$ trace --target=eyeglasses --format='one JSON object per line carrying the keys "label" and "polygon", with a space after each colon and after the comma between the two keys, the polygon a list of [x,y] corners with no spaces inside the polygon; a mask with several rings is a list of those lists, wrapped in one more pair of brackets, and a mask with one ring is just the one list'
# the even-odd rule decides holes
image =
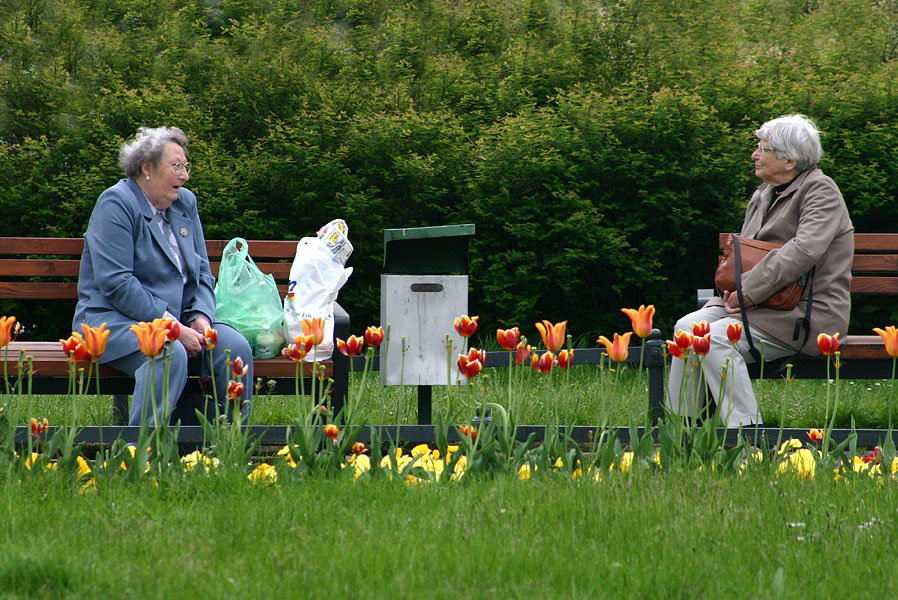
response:
{"label": "eyeglasses", "polygon": [[772,148],[764,148],[761,144],[761,142],[758,142],[757,147],[758,151],[763,153],[764,152],[777,152],[777,150],[771,147]]}
{"label": "eyeglasses", "polygon": [[180,173],[183,169],[188,175],[191,171],[192,165],[188,162],[185,163],[177,162],[169,165],[174,169],[176,173]]}

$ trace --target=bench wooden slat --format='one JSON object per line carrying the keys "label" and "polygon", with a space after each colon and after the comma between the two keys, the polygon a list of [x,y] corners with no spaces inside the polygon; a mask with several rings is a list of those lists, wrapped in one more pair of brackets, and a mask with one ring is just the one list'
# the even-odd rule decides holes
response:
{"label": "bench wooden slat", "polygon": [[898,245],[898,233],[855,233],[854,241],[855,243],[855,252],[894,252]]}
{"label": "bench wooden slat", "polygon": [[77,277],[79,273],[80,261],[73,259],[0,259],[0,271],[4,276],[39,277]]}
{"label": "bench wooden slat", "polygon": [[850,290],[852,294],[863,294],[867,295],[880,294],[898,294],[898,278],[894,277],[853,277],[851,283]]}
{"label": "bench wooden slat", "polygon": [[38,238],[0,237],[0,254],[13,255],[42,254],[81,254],[83,247],[83,238]]}
{"label": "bench wooden slat", "polygon": [[77,283],[71,282],[0,282],[0,298],[21,299],[73,299],[77,297]]}
{"label": "bench wooden slat", "polygon": [[[9,345],[7,370],[11,375],[15,374],[21,350],[30,356],[37,375],[46,376],[67,376],[69,372],[68,362],[59,342],[14,342]],[[268,378],[277,377],[293,377],[296,371],[295,362],[282,357],[276,357],[271,359],[259,360],[254,361],[254,373],[256,377]],[[122,376],[120,372],[105,365],[100,365],[100,376]],[[333,376],[333,361],[322,361],[327,377]],[[311,375],[312,363],[303,363],[302,376],[307,377]],[[87,370],[87,363],[79,363],[78,367],[83,367]],[[2,354],[0,354],[0,362],[2,362]]]}
{"label": "bench wooden slat", "polygon": [[[250,255],[255,259],[256,257],[273,258],[288,258],[292,259],[295,256],[298,240],[247,240]],[[220,257],[224,249],[231,240],[206,240],[207,254],[211,257]]]}
{"label": "bench wooden slat", "polygon": [[864,272],[898,272],[898,255],[894,254],[870,254],[866,255],[860,254],[855,254],[851,271]]}

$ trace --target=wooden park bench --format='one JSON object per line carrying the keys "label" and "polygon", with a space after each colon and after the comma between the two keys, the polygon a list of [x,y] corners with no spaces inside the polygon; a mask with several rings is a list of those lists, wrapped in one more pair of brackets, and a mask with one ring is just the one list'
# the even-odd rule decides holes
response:
{"label": "wooden park bench", "polygon": [[[860,297],[876,295],[898,296],[898,233],[855,233],[855,252],[852,270],[851,293],[854,301]],[[886,352],[881,336],[872,333],[868,335],[850,334],[840,339],[841,362],[840,377],[844,379],[887,379],[891,377],[893,360]],[[826,360],[821,356],[799,355],[793,362],[792,375],[797,378],[820,379],[827,377]],[[699,289],[698,294],[698,307],[703,306],[714,292],[710,289]],[[760,377],[760,364],[751,364],[748,371],[752,377]],[[719,246],[722,254],[729,233],[719,233]],[[782,374],[771,372],[768,368],[764,374],[764,378],[779,378]],[[880,327],[892,324],[883,322]]]}
{"label": "wooden park bench", "polygon": [[[17,302],[59,300],[68,302],[70,316],[74,313],[80,258],[84,242],[83,238],[25,238],[3,237],[0,243],[0,299],[11,299]],[[27,329],[19,339],[8,346],[7,373],[15,375],[21,351],[32,357],[33,373],[31,388],[32,394],[65,394],[68,389],[69,364],[59,341],[29,341]],[[250,252],[259,270],[274,275],[281,295],[286,293],[292,261],[295,256],[297,241],[281,240],[248,240]],[[117,423],[127,422],[129,396],[133,391],[134,379],[106,365],[100,365],[100,393],[114,395],[114,418]],[[267,389],[269,380],[275,381],[274,393],[293,394],[295,389],[295,362],[279,356],[274,358],[254,360],[254,376],[262,379]],[[322,361],[326,376],[332,378],[331,402],[335,411],[342,407],[348,391],[349,361],[337,351],[332,360]],[[222,253],[228,240],[207,240],[206,244],[212,272],[217,275]],[[335,337],[346,339],[349,335],[350,317],[339,305],[335,305]],[[311,364],[304,363],[303,378],[307,388],[311,375]],[[86,392],[95,393],[93,377]]]}

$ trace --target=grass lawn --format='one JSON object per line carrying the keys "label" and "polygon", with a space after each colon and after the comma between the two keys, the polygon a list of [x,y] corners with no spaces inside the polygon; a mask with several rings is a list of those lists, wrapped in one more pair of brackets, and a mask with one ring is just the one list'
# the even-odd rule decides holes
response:
{"label": "grass lawn", "polygon": [[596,481],[569,481],[558,474],[524,481],[505,477],[456,483],[408,486],[387,480],[363,482],[335,481],[284,482],[265,488],[254,487],[241,478],[191,476],[172,484],[123,484],[81,495],[68,477],[53,474],[21,479],[7,473],[0,483],[0,509],[4,516],[0,530],[0,597],[207,598],[332,597],[460,598],[656,597],[667,598],[780,598],[805,596],[811,589],[826,597],[891,597],[898,580],[889,552],[898,542],[898,487],[869,479],[803,481],[753,471],[739,476],[694,471],[669,473],[643,471]]}

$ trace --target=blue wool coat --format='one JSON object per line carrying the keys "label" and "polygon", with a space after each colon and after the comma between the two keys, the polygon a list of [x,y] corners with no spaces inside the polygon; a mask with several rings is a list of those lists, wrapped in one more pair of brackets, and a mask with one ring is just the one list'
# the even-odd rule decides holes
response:
{"label": "blue wool coat", "polygon": [[105,322],[111,333],[101,362],[109,362],[139,350],[136,336],[130,330],[131,324],[163,317],[166,310],[185,322],[202,314],[212,323],[215,315],[214,277],[211,272],[195,195],[182,187],[178,198],[167,210],[167,215],[186,264],[188,276],[185,284],[170,248],[158,224],[154,223],[152,210],[134,179],[126,179],[105,190],[97,200],[85,236],[85,244],[81,259],[78,286],[78,300],[73,321],[73,330],[81,332],[81,322],[96,327]]}

